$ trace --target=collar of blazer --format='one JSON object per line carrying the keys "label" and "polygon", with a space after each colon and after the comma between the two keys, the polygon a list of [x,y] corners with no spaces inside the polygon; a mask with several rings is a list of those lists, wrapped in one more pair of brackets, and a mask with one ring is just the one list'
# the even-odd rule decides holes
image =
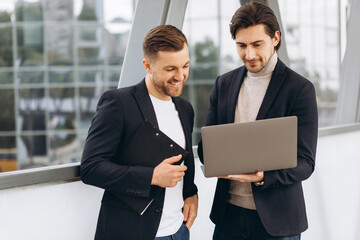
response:
{"label": "collar of blazer", "polygon": [[[285,80],[286,74],[286,66],[279,58],[278,61],[273,72],[270,82],[261,105],[256,120],[264,119],[273,102],[276,98],[277,94]],[[241,66],[236,72],[233,77],[231,81],[228,101],[227,106],[227,119],[228,123],[233,123],[235,116],[235,110],[240,89],[247,72],[245,66]]]}
{"label": "collar of blazer", "polygon": [[149,94],[146,87],[145,80],[144,78],[141,82],[136,85],[135,86],[135,92],[133,92],[134,97],[143,116],[144,120],[148,121],[157,127],[159,127],[158,124],[154,108],[153,107]]}
{"label": "collar of blazer", "polygon": [[[144,120],[148,121],[154,125],[159,128],[154,108],[153,107],[149,94],[146,87],[145,80],[144,78],[141,82],[136,85],[135,86],[135,92],[133,93],[134,97],[143,116]],[[183,128],[186,140],[186,141],[187,146],[190,138],[191,140],[191,127],[187,117],[189,114],[187,111],[186,107],[185,107],[180,99],[176,97],[172,97],[172,101],[174,102],[176,108],[179,113],[180,120]]]}

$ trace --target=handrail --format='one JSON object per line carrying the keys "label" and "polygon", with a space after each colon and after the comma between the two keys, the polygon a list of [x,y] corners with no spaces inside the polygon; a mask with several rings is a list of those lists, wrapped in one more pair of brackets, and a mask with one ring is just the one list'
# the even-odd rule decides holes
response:
{"label": "handrail", "polygon": [[330,136],[330,135],[341,134],[360,130],[360,123],[354,123],[352,124],[340,125],[328,127],[320,128],[318,134],[319,137]]}
{"label": "handrail", "polygon": [[13,171],[9,172],[5,172],[0,174],[0,190],[5,189],[25,186],[49,182],[62,181],[71,181],[80,179],[80,173],[79,169],[80,163],[70,163],[68,164],[56,165],[52,166],[42,167],[30,169]]}
{"label": "handrail", "polygon": [[[80,180],[80,162],[76,163],[73,163],[51,166],[30,169],[13,171],[11,172],[0,173],[0,190],[37,184],[50,182],[63,181],[76,181]],[[323,137],[332,135],[345,133],[357,131],[360,131],[360,123],[355,123],[357,124],[352,124],[329,127],[319,129],[319,137]],[[197,146],[193,146],[194,156],[197,157]]]}

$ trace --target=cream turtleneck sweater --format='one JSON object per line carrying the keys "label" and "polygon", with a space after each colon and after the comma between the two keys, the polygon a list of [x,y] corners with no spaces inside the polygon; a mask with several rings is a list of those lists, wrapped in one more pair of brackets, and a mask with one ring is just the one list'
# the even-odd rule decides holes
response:
{"label": "cream turtleneck sweater", "polygon": [[[266,66],[260,71],[256,73],[248,72],[247,73],[241,86],[235,111],[235,123],[255,121],[259,110],[263,100],[271,78],[273,72],[277,62],[277,53],[275,52],[271,58]],[[256,209],[252,191],[251,184],[249,183],[242,183],[238,181],[230,181],[230,187],[229,192],[230,196],[229,203],[245,208],[250,209]]]}

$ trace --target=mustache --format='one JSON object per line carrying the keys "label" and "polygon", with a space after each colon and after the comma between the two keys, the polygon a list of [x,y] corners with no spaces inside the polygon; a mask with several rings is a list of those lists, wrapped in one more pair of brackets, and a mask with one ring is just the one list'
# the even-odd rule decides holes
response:
{"label": "mustache", "polygon": [[261,59],[262,58],[257,58],[249,59],[245,58],[245,60],[249,62],[256,61],[260,61]]}

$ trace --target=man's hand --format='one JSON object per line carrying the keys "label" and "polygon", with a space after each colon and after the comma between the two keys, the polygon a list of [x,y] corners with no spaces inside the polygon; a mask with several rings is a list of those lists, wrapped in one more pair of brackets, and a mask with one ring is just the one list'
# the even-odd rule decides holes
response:
{"label": "man's hand", "polygon": [[188,168],[184,165],[171,165],[174,163],[179,162],[182,157],[181,153],[180,155],[165,159],[159,165],[154,168],[154,170],[152,178],[151,185],[156,185],[164,188],[167,187],[172,187],[176,186],[177,182],[181,181],[183,176],[184,176],[187,169]]}
{"label": "man's hand", "polygon": [[259,172],[247,174],[231,175],[218,177],[221,178],[238,181],[243,182],[258,182],[263,180],[264,178],[264,172],[263,171]]}
{"label": "man's hand", "polygon": [[184,205],[183,209],[184,221],[187,223],[185,224],[188,229],[190,229],[195,220],[196,216],[197,216],[198,204],[198,197],[199,196],[195,195],[194,196],[186,198],[184,201]]}

